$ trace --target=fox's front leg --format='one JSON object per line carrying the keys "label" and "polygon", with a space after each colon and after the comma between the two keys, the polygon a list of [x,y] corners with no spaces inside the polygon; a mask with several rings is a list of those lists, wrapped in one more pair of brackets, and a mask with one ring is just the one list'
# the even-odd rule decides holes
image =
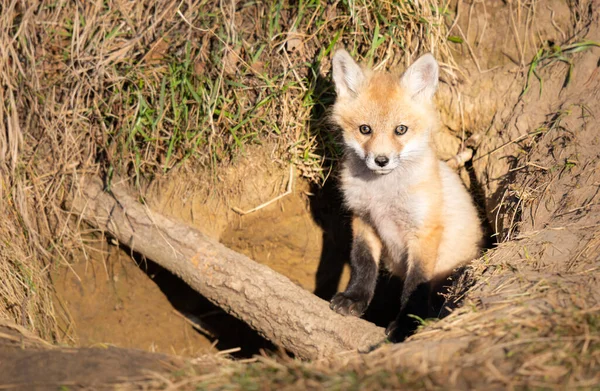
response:
{"label": "fox's front leg", "polygon": [[345,292],[337,293],[331,301],[330,308],[343,315],[351,315],[360,317],[364,313],[373,297],[377,280],[379,263],[382,249],[382,244],[374,229],[368,224],[358,217],[354,217],[352,222],[353,240],[351,254],[351,274],[349,283]]}
{"label": "fox's front leg", "polygon": [[413,240],[409,240],[407,244],[408,256],[407,269],[400,304],[400,311],[396,319],[386,328],[386,334],[391,341],[396,342],[402,341],[415,330],[419,323],[412,315],[422,319],[428,318],[430,299],[433,285],[435,265],[437,261],[442,234],[442,228],[438,225],[431,225],[421,230]]}

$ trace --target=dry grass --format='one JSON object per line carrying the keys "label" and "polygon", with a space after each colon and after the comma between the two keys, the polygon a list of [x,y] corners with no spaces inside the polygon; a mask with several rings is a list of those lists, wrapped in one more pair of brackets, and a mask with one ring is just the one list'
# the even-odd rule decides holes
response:
{"label": "dry grass", "polygon": [[323,157],[314,153],[325,129],[306,126],[317,106],[326,106],[332,95],[317,82],[323,71],[321,60],[327,57],[336,44],[346,44],[353,52],[366,53],[366,61],[384,64],[406,63],[418,52],[432,50],[448,62],[446,69],[452,71],[452,61],[445,43],[444,6],[429,2],[371,5],[352,3],[327,6],[315,1],[292,6],[284,2],[256,3],[233,3],[209,1],[176,2],[172,1],[131,3],[115,1],[104,4],[60,2],[49,8],[30,8],[35,27],[43,29],[38,44],[43,50],[33,50],[37,62],[27,62],[43,83],[38,89],[58,89],[42,102],[54,124],[77,132],[69,136],[57,158],[77,165],[99,163],[110,178],[115,171],[132,175],[136,180],[150,179],[159,172],[166,172],[189,158],[214,168],[227,162],[248,144],[275,141],[281,147],[278,158],[297,163],[308,177],[315,178],[319,175]]}
{"label": "dry grass", "polygon": [[13,210],[8,213],[2,215],[2,223],[0,227],[0,233],[3,238],[0,244],[0,274],[2,281],[0,285],[0,318],[9,319],[48,340],[52,340],[57,333],[52,294],[48,279],[47,266],[37,258],[35,250],[25,241],[26,233],[12,231],[23,227],[16,227],[10,224],[18,219]]}

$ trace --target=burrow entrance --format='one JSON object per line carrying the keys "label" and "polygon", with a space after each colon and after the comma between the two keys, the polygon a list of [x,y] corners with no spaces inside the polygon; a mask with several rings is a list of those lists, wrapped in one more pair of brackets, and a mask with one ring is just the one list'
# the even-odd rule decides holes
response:
{"label": "burrow entrance", "polygon": [[[54,276],[54,284],[63,309],[65,330],[74,330],[74,342],[83,346],[107,344],[189,356],[225,350],[240,358],[250,357],[263,351],[276,352],[277,348],[242,322],[221,310],[162,267],[102,237],[90,238],[90,248],[79,262],[68,268],[59,269]],[[172,197],[177,187],[170,186],[153,205],[165,213],[178,216],[203,216],[201,220],[218,233],[219,240],[226,246],[270,267],[325,300],[329,300],[337,291],[344,290],[349,278],[349,256],[351,244],[350,215],[344,209],[336,181],[333,177],[320,187],[295,178],[294,192],[278,202],[246,216],[228,212],[225,203],[193,199],[182,201],[185,197]],[[384,328],[397,314],[402,282],[382,271],[379,279],[375,297],[364,318]],[[286,185],[287,176],[275,174],[259,178],[272,184],[271,193]],[[180,201],[166,203],[167,199]],[[486,209],[481,205],[482,215]]]}

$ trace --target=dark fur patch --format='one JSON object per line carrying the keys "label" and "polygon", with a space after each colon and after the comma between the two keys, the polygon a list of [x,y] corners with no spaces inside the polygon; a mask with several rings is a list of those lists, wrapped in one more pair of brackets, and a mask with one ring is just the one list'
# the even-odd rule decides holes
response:
{"label": "dark fur patch", "polygon": [[422,269],[418,265],[414,265],[409,270],[405,280],[402,295],[400,302],[400,311],[395,321],[388,326],[386,333],[392,342],[400,342],[413,333],[420,324],[420,320],[428,318],[430,309],[431,285]]}
{"label": "dark fur patch", "polygon": [[361,316],[367,308],[373,296],[377,282],[378,268],[376,261],[373,257],[372,252],[367,243],[360,237],[355,237],[351,253],[351,275],[349,284],[345,292],[336,294],[332,300],[330,306],[335,311],[344,315],[348,315]]}

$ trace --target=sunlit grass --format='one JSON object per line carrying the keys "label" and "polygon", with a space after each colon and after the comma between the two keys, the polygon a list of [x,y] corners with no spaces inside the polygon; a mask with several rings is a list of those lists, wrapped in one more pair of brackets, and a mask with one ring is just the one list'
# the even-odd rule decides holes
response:
{"label": "sunlit grass", "polygon": [[600,42],[587,40],[581,41],[562,46],[554,45],[540,48],[536,53],[531,62],[528,69],[525,84],[521,93],[521,98],[529,91],[532,77],[535,77],[539,83],[539,93],[541,97],[543,89],[543,79],[537,71],[543,67],[556,62],[561,62],[567,64],[568,68],[563,85],[563,87],[568,86],[573,77],[573,72],[574,64],[571,55],[595,47],[600,47]]}

